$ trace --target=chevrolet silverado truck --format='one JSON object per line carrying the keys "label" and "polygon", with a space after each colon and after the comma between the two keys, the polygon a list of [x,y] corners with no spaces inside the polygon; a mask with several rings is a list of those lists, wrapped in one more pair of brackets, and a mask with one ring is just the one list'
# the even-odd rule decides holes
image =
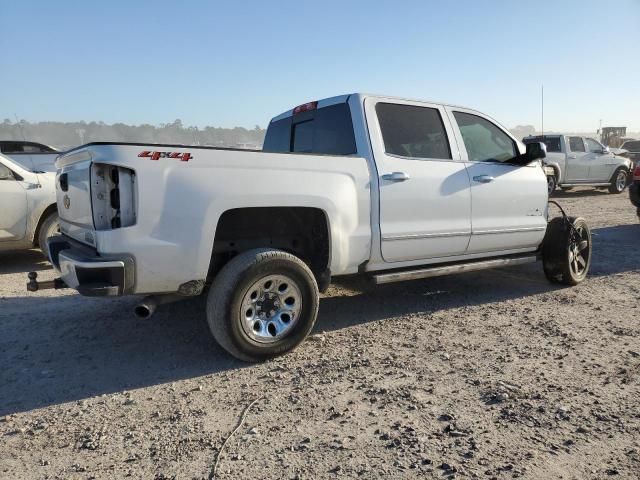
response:
{"label": "chevrolet silverado truck", "polygon": [[0,153],[0,252],[29,249],[39,247],[46,253],[46,239],[57,233],[58,225],[55,184],[55,173],[34,172]]}
{"label": "chevrolet silverado truck", "polygon": [[523,139],[524,144],[535,142],[544,142],[547,148],[547,155],[544,162],[548,170],[547,180],[548,184],[548,191],[550,195],[558,186],[563,189],[570,189],[577,186],[607,187],[610,193],[622,193],[626,187],[632,167],[632,161],[627,158],[613,154],[609,149],[592,138],[554,134],[546,134],[542,136],[530,136]]}
{"label": "chevrolet silverado truck", "polygon": [[534,142],[526,147],[495,120],[475,110],[451,105],[360,94],[351,94],[303,104],[270,120],[262,151],[173,145],[93,143],[69,151],[57,160],[57,197],[62,235],[48,239],[51,258],[61,277],[51,282],[38,282],[35,272],[29,273],[28,289],[71,287],[85,295],[146,295],[134,309],[139,317],[148,317],[159,304],[207,293],[206,316],[212,335],[225,350],[245,361],[260,361],[287,352],[299,344],[313,328],[319,307],[319,293],[327,289],[333,277],[360,274],[379,284],[531,262],[541,259],[548,280],[573,285],[585,279],[591,260],[591,235],[585,220],[563,216],[548,222],[547,184],[540,160],[545,156],[544,144]]}

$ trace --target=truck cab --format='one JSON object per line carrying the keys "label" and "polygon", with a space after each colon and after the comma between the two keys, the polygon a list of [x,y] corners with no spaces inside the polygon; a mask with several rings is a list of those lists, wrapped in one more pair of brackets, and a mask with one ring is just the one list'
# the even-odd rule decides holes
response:
{"label": "truck cab", "polygon": [[544,175],[538,162],[523,166],[516,161],[525,153],[525,147],[496,121],[479,112],[457,106],[370,95],[352,95],[329,99],[290,110],[272,119],[267,130],[264,151],[321,153],[326,154],[357,154],[368,159],[372,178],[371,201],[374,233],[371,257],[364,268],[372,270],[432,261],[442,257],[479,255],[538,247],[543,237],[546,224],[546,201]]}

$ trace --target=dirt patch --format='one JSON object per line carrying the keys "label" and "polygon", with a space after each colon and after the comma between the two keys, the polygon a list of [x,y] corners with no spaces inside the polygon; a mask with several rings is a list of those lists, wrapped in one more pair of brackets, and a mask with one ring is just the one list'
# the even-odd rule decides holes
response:
{"label": "dirt patch", "polygon": [[261,365],[246,365],[228,356],[210,338],[203,315],[204,301],[163,306],[149,322],[133,318],[134,299],[88,299],[66,291],[26,294],[26,271],[40,268],[40,278],[54,277],[36,252],[0,256],[0,478],[208,478],[220,446],[236,425],[248,404],[260,397],[219,458],[218,478],[532,478],[637,478],[640,466],[640,226],[626,195],[608,195],[585,189],[556,196],[570,214],[584,216],[593,228],[594,252],[591,279],[576,288],[559,288],[546,282],[539,264],[369,288],[357,280],[335,285],[322,300],[316,333],[292,354]]}

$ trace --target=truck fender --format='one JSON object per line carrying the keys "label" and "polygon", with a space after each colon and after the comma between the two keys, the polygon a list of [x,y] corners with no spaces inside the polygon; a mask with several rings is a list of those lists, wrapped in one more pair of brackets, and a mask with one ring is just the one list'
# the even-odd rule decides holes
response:
{"label": "truck fender", "polygon": [[550,167],[555,171],[556,179],[558,184],[562,183],[564,180],[560,166],[557,162],[545,162],[545,166]]}

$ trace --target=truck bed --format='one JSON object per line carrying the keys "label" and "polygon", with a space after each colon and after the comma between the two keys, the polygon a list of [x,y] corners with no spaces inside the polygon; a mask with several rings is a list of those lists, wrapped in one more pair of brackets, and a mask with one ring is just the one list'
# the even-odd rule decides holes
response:
{"label": "truck bed", "polygon": [[[229,209],[270,206],[281,207],[310,207],[322,210],[330,221],[332,239],[340,246],[331,250],[330,267],[334,274],[356,273],[359,264],[369,259],[371,236],[370,213],[370,173],[366,160],[360,157],[293,153],[270,153],[229,148],[160,144],[97,142],[75,148],[58,158],[59,175],[67,174],[68,192],[58,191],[58,204],[70,206],[61,210],[61,231],[72,238],[98,249],[104,255],[123,253],[133,243],[144,243],[144,248],[137,248],[136,284],[145,286],[134,293],[154,293],[175,291],[182,283],[207,278],[218,219]],[[132,175],[132,200],[135,218],[133,224],[114,228],[107,224],[93,229],[91,201],[95,212],[106,200],[92,196],[98,179],[96,171],[103,161]],[[114,211],[107,207],[104,215],[108,215]],[[154,159],[155,152],[163,154]],[[203,237],[212,241],[202,243]]]}

